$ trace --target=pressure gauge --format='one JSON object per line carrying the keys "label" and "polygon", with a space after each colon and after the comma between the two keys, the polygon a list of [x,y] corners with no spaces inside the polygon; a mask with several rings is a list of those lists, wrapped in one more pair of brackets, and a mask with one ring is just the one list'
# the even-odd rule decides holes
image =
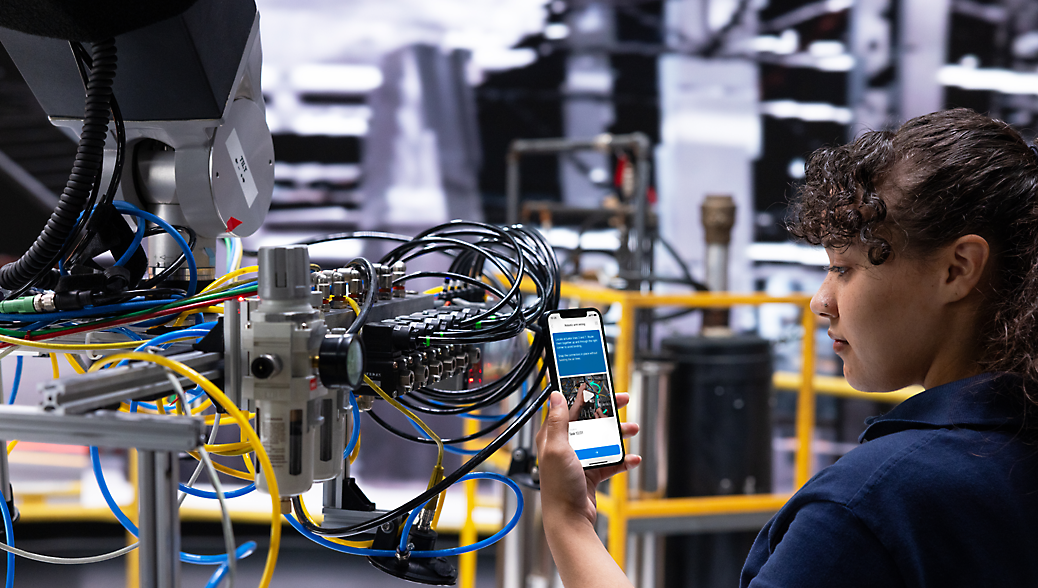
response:
{"label": "pressure gauge", "polygon": [[318,368],[321,381],[325,387],[344,387],[354,389],[362,385],[364,373],[364,348],[361,338],[350,334],[333,332],[324,337],[320,347],[319,354]]}

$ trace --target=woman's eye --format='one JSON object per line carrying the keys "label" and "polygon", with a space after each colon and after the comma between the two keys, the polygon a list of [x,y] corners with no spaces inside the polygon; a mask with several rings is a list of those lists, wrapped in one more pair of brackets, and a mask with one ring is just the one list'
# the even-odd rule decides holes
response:
{"label": "woman's eye", "polygon": [[839,266],[831,265],[825,267],[825,270],[830,273],[835,273],[841,276],[845,275],[848,268],[845,266]]}

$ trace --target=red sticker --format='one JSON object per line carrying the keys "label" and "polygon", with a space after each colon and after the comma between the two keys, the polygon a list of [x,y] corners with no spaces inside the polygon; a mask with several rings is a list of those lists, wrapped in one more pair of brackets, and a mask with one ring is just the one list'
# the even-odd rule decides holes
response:
{"label": "red sticker", "polygon": [[310,390],[313,391],[317,389],[317,379],[311,376],[310,379]]}
{"label": "red sticker", "polygon": [[243,223],[234,217],[231,217],[226,225],[226,232],[234,232],[232,231]]}

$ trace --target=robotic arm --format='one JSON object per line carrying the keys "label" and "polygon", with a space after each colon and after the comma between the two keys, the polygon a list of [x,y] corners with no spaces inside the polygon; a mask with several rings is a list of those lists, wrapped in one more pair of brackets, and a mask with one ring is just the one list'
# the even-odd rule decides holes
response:
{"label": "robotic arm", "polygon": [[[198,235],[194,250],[200,281],[213,279],[215,239],[219,235],[248,236],[257,230],[268,212],[273,188],[273,147],[260,88],[261,55],[258,12],[253,1],[143,3],[123,0],[88,4],[53,0],[34,4],[34,9],[2,7],[0,17],[0,39],[53,124],[80,139],[80,155],[71,179],[62,201],[32,249],[16,265],[0,271],[0,286],[14,291],[32,284],[34,275],[68,256],[68,241],[93,212],[84,194],[110,185],[112,194],[175,225],[188,227]],[[182,252],[171,236],[161,235],[149,240],[148,271],[153,276],[173,264]],[[114,130],[107,122],[108,101],[96,97],[110,84]],[[75,48],[80,41],[93,41],[93,56]],[[100,137],[103,141],[103,164],[96,172],[88,168],[97,165]],[[84,80],[87,80],[87,109],[84,115]],[[53,286],[53,279],[44,278],[39,285]],[[99,80],[91,80],[95,70],[101,70]],[[186,282],[186,274],[172,279]]]}

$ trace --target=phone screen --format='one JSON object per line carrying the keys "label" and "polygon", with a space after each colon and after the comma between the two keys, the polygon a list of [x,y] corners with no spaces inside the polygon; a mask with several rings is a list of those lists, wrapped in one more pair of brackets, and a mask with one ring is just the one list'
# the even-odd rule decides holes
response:
{"label": "phone screen", "polygon": [[570,411],[569,440],[584,468],[618,463],[623,460],[624,455],[600,314],[595,309],[574,309],[554,312],[547,317],[551,343],[555,383],[566,399]]}

